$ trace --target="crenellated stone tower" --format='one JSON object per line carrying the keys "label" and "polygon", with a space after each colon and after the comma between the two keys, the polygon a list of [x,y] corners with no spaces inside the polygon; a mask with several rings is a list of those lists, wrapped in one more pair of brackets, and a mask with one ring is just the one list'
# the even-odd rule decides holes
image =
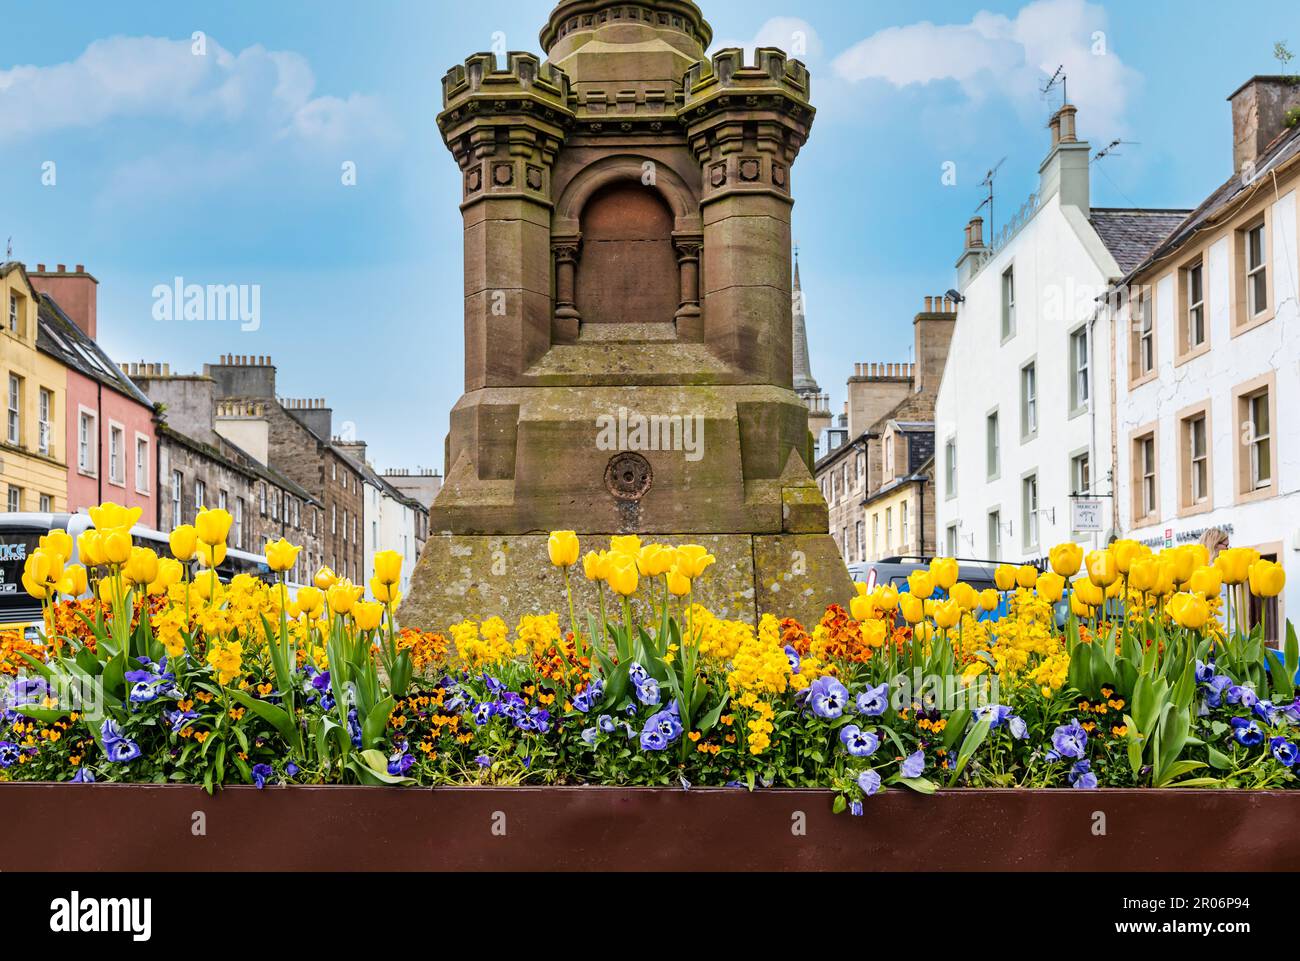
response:
{"label": "crenellated stone tower", "polygon": [[846,603],[852,588],[827,529],[827,509],[809,470],[808,408],[794,392],[790,235],[791,169],[813,122],[807,69],[775,49],[760,49],[752,66],[733,48],[705,58],[713,31],[691,0],[565,0],[557,5],[539,38],[548,60],[512,52],[503,66],[481,53],[447,73],[439,127],[462,172],[465,264],[465,393],[452,410],[445,483],[432,508],[429,540],[401,615],[407,625],[442,628],[455,619],[557,609],[560,579],[546,564],[546,533],[573,528],[594,548],[615,532],[708,545],[718,557],[699,598],[725,615],[753,621],[765,611],[815,620],[829,602]]}

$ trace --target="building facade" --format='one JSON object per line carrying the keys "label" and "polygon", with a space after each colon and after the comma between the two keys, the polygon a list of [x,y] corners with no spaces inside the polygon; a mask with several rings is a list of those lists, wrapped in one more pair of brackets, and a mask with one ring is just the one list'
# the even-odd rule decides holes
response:
{"label": "building facade", "polygon": [[364,441],[340,442],[337,446],[350,457],[363,479],[363,497],[364,503],[362,539],[364,552],[363,561],[366,572],[373,572],[375,552],[386,550],[397,551],[403,557],[402,574],[399,588],[404,594],[410,586],[410,579],[427,537],[428,508],[415,499],[401,492],[383,476],[379,475],[367,459],[367,450]]}
{"label": "building facade", "polygon": [[40,295],[22,264],[17,262],[0,263],[0,304],[5,312],[0,323],[0,375],[3,379],[5,417],[0,442],[0,508],[8,512],[59,512],[67,510],[67,421],[65,416],[68,375],[63,364],[38,348]]}
{"label": "building facade", "polygon": [[1300,405],[1300,342],[1296,338],[1297,304],[1300,160],[1300,126],[1286,124],[1287,111],[1300,108],[1300,88],[1288,77],[1254,77],[1231,95],[1234,174],[1124,279],[1111,298],[1117,378],[1113,433],[1118,471],[1116,527],[1155,548],[1193,541],[1254,548],[1287,568],[1288,584],[1277,604],[1255,614],[1264,619],[1268,636],[1277,641],[1286,616],[1300,610],[1300,577],[1296,574],[1300,537],[1300,436],[1288,414]]}
{"label": "building facade", "polygon": [[[370,574],[364,563],[363,522],[364,501],[362,473],[333,436],[333,411],[320,399],[282,399],[276,395],[276,369],[269,356],[223,355],[218,363],[204,365],[204,374],[212,379],[218,404],[214,427],[217,433],[306,492],[320,506],[319,525],[320,556],[311,564],[328,566],[337,574],[361,584]],[[284,504],[268,503],[268,516],[274,520],[283,516]]]}
{"label": "building facade", "polygon": [[929,296],[913,320],[915,363],[857,363],[848,381],[844,412],[835,426],[823,431],[821,445],[828,450],[816,463],[816,477],[828,504],[831,532],[846,563],[861,563],[904,555],[921,556],[935,549],[932,473],[924,466],[933,458],[935,400],[956,320],[956,305],[944,297]]}
{"label": "building facade", "polygon": [[158,504],[157,529],[167,531],[181,524],[192,522],[200,507],[219,507],[231,513],[233,520],[228,543],[232,547],[252,553],[262,553],[267,542],[285,538],[303,548],[289,578],[301,582],[311,577],[321,556],[321,504],[309,492],[216,431],[217,415],[235,412],[220,410],[213,379],[202,374],[173,374],[168,364],[141,363],[123,365],[123,370],[155,404],[159,413],[159,472],[161,496]]}
{"label": "building facade", "polygon": [[38,348],[66,369],[66,399],[62,417],[69,446],[66,477],[67,509],[76,512],[107,501],[141,509],[143,518],[152,519],[158,510],[158,439],[155,413],[152,403],[99,346],[97,339],[97,280],[80,264],[70,271],[62,263],[50,272],[41,264],[31,274],[33,284],[41,291]]}
{"label": "building facade", "polygon": [[1186,211],[1093,209],[1090,202],[1090,147],[1075,134],[1075,107],[1066,104],[1050,119],[1051,149],[1040,167],[1040,186],[988,247],[984,242],[982,217],[970,220],[957,270],[961,305],[935,409],[937,497],[936,514],[938,542],[958,556],[1014,562],[1039,560],[1057,542],[1073,540],[1090,547],[1105,545],[1113,530],[1072,531],[1072,497],[1079,494],[1105,499],[1115,494],[1110,436],[1112,361],[1109,349],[1109,322],[1101,303],[1107,289],[1175,226]]}

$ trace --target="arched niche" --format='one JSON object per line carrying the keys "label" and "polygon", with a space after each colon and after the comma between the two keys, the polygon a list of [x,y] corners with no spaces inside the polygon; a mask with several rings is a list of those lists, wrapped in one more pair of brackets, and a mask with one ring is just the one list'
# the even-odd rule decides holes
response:
{"label": "arched niche", "polygon": [[637,156],[606,157],[581,171],[566,187],[556,204],[552,232],[556,279],[556,320],[562,330],[575,334],[578,323],[662,323],[677,320],[679,333],[695,339],[699,332],[699,265],[702,231],[697,199],[683,180],[670,168]]}

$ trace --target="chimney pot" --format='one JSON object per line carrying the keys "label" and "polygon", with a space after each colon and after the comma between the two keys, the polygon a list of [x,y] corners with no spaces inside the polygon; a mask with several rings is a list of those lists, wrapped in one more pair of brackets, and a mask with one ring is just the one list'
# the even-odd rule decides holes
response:
{"label": "chimney pot", "polygon": [[85,273],[84,264],[77,264],[75,268],[77,273]]}
{"label": "chimney pot", "polygon": [[1059,138],[1061,143],[1072,143],[1077,142],[1076,127],[1076,117],[1077,109],[1072,105],[1066,104],[1058,111],[1059,123]]}
{"label": "chimney pot", "polygon": [[66,264],[58,263],[57,266],[57,271],[60,273],[66,273]]}
{"label": "chimney pot", "polygon": [[928,313],[933,311],[933,302],[934,298],[931,296],[926,296],[924,310]]}
{"label": "chimney pot", "polygon": [[37,272],[46,272],[46,265],[42,263],[37,264]]}

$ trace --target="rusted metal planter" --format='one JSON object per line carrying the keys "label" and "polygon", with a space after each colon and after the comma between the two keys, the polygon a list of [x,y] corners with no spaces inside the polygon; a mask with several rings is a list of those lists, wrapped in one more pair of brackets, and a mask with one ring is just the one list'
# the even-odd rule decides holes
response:
{"label": "rusted metal planter", "polygon": [[960,790],[924,797],[895,789],[867,801],[865,817],[831,814],[831,794],[822,791],[565,787],[397,789],[336,787],[232,787],[211,798],[198,788],[178,785],[0,784],[0,870],[110,870],[321,871],[344,870],[1041,870],[1300,870],[1300,792],[1163,790],[1045,791]]}

